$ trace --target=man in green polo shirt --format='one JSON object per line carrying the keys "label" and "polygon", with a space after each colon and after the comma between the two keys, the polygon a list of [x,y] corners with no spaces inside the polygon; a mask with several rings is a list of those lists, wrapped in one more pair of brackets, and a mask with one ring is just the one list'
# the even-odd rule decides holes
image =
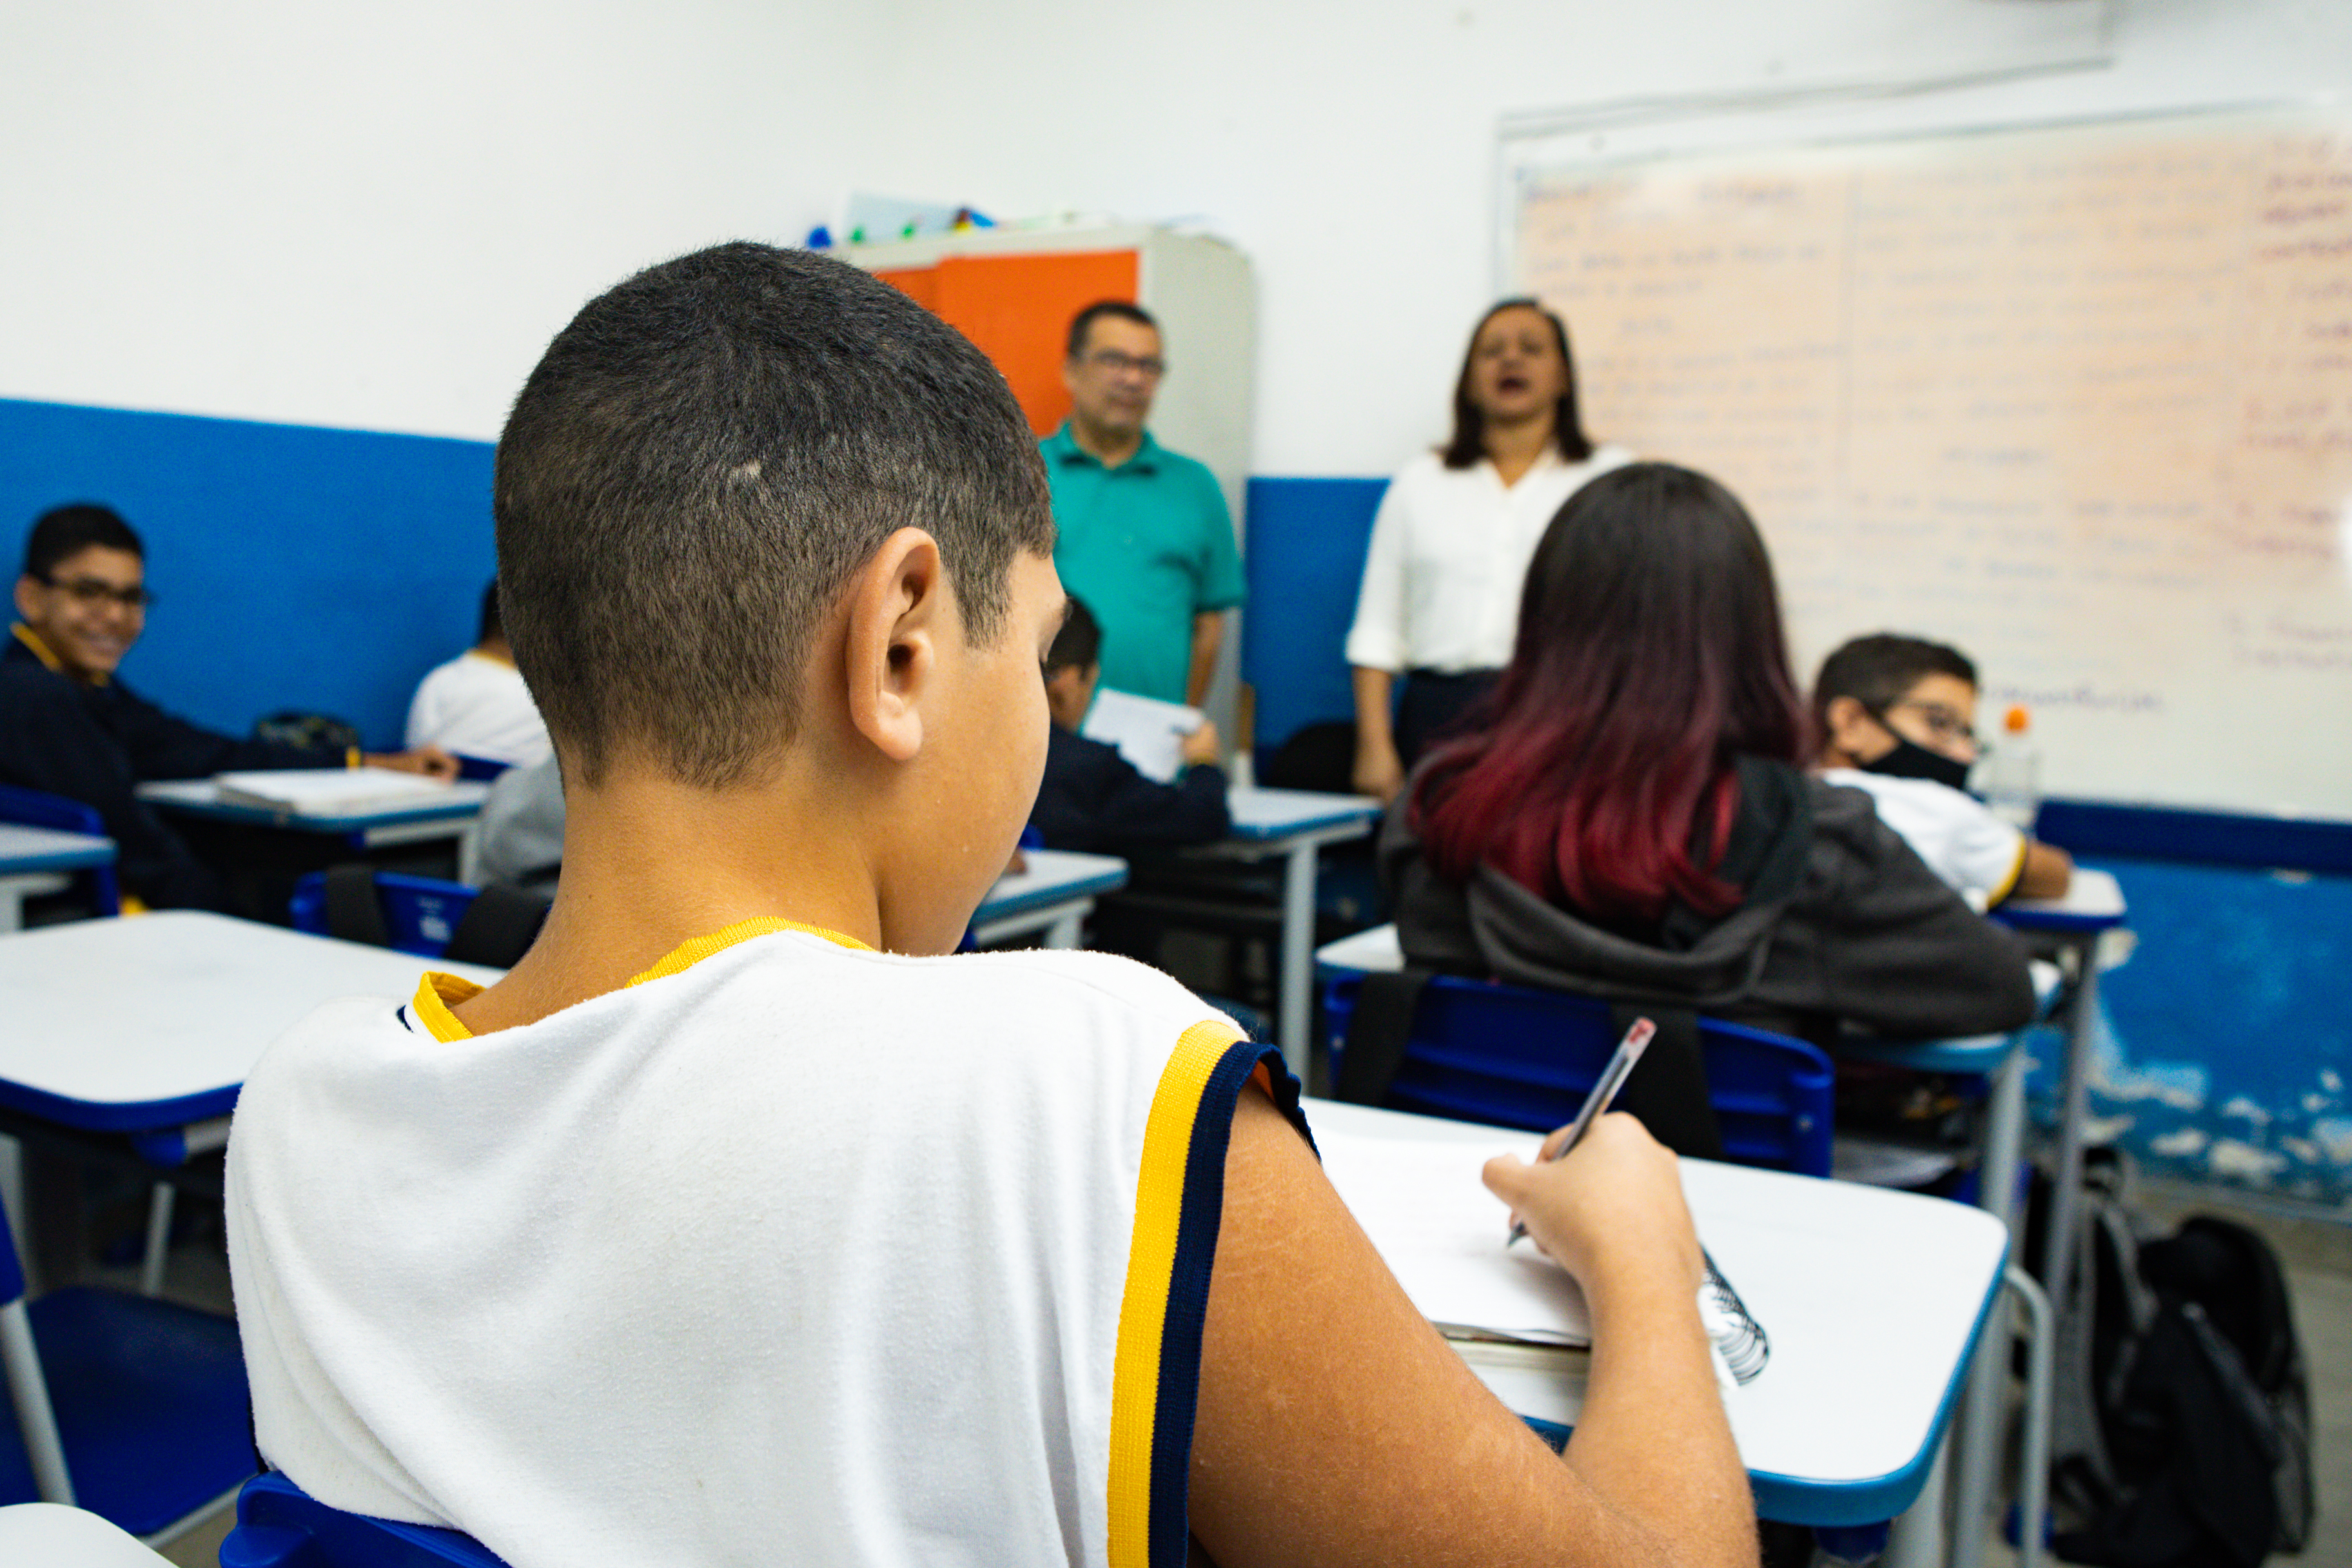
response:
{"label": "man in green polo shirt", "polygon": [[1063,426],[1041,444],[1060,536],[1054,560],[1065,589],[1089,605],[1102,628],[1101,685],[1169,701],[1201,703],[1214,668],[1227,610],[1244,602],[1244,580],[1223,491],[1206,466],[1159,446],[1145,426],[1165,365],[1158,326],[1146,311],[1125,301],[1099,301],[1080,311],[1070,325],[1064,374],[1074,405]]}

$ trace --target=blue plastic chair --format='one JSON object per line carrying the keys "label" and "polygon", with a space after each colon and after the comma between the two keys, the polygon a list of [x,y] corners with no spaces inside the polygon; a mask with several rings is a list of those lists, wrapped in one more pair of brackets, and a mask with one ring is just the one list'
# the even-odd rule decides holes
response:
{"label": "blue plastic chair", "polygon": [[[108,837],[100,814],[87,805],[60,796],[12,785],[0,784],[0,822],[78,833],[100,837]],[[94,913],[104,918],[121,913],[119,884],[114,866],[108,864],[79,871],[76,879],[86,879]]]}
{"label": "blue plastic chair", "polygon": [[[1437,975],[1423,990],[1402,1064],[1383,1102],[1390,1109],[1547,1132],[1571,1121],[1613,1051],[1617,1036],[1608,1005],[1589,998],[1449,975]],[[1730,1161],[1825,1177],[1831,1170],[1832,1066],[1827,1055],[1806,1042],[1744,1026],[1702,1018],[1700,1038],[1714,1107]],[[1335,1079],[1362,976],[1347,973],[1328,979],[1324,1002],[1332,1041]]]}
{"label": "blue plastic chair", "polygon": [[269,1472],[247,1481],[237,1498],[237,1524],[223,1541],[219,1553],[220,1568],[437,1568],[453,1563],[461,1568],[505,1568],[503,1561],[461,1532],[378,1519],[332,1509],[304,1493],[281,1473]]}
{"label": "blue plastic chair", "polygon": [[[461,883],[389,871],[375,873],[376,889],[394,950],[427,958],[440,957],[464,915],[478,895],[477,889]],[[316,935],[331,934],[327,920],[324,872],[312,872],[298,879],[289,905],[293,929]]]}
{"label": "blue plastic chair", "polygon": [[151,1542],[167,1540],[218,1506],[256,1468],[249,1427],[249,1394],[234,1321],[173,1303],[83,1287],[63,1288],[27,1304],[22,1270],[7,1226],[0,1223],[0,1358],[16,1418],[0,1428],[0,1504],[38,1500],[80,1507]]}

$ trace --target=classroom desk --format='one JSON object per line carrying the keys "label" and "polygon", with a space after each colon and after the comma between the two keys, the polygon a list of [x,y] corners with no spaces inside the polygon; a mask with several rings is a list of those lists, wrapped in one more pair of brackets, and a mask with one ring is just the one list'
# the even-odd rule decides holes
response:
{"label": "classroom desk", "polygon": [[113,862],[117,853],[112,840],[104,837],[14,824],[0,824],[0,934],[20,931],[25,899],[62,889],[71,872]]}
{"label": "classroom desk", "polygon": [[132,918],[58,925],[0,939],[0,1104],[58,1124],[89,1131],[136,1131],[181,1126],[227,1114],[254,1060],[277,1037],[326,1000],[359,994],[408,999],[427,966],[489,984],[502,972],[478,966],[421,960],[412,955],[202,912],[163,911]]}
{"label": "classroom desk", "polygon": [[[1685,1159],[1681,1163],[1685,1194],[1706,1246],[1771,1340],[1771,1361],[1759,1377],[1726,1398],[1733,1432],[1763,1517],[1805,1525],[1864,1525],[1890,1520],[1908,1510],[1925,1484],[2006,1265],[2007,1233],[1996,1219],[1971,1206],[1843,1183]],[[1305,1113],[1319,1138],[1455,1145],[1463,1150],[1461,1180],[1476,1184],[1484,1158],[1501,1152],[1532,1152],[1532,1135],[1324,1100],[1307,1100]],[[1476,1373],[1515,1414],[1559,1426],[1572,1426],[1583,1395],[1580,1373],[1528,1366],[1473,1365]],[[1495,1205],[1496,1246],[1502,1243],[1504,1208]],[[1334,1178],[1349,1196],[1344,1163]]]}
{"label": "classroom desk", "polygon": [[414,843],[456,838],[462,845],[470,838],[489,784],[462,780],[446,784],[443,795],[425,804],[345,816],[310,815],[220,800],[211,779],[151,781],[137,786],[137,794],[164,813],[307,833],[346,837],[357,848],[373,849]]}
{"label": "classroom desk", "polygon": [[1186,852],[1197,857],[1252,861],[1280,858],[1285,861],[1277,977],[1278,1041],[1290,1070],[1305,1082],[1309,1061],[1318,854],[1321,846],[1366,837],[1381,815],[1382,807],[1370,797],[1236,786],[1227,797],[1233,829],[1227,839]]}
{"label": "classroom desk", "polygon": [[1044,946],[1072,951],[1081,945],[1081,923],[1099,895],[1123,888],[1129,875],[1126,861],[1113,857],[1045,849],[1024,850],[1025,869],[1001,877],[973,913],[971,926],[974,943],[985,947],[1035,931],[1045,931]]}
{"label": "classroom desk", "polygon": [[[188,1154],[221,1147],[241,1083],[265,1047],[322,1002],[350,994],[412,995],[426,963],[412,955],[202,912],[165,911],[125,919],[73,922],[0,938],[0,1108],[80,1134],[130,1134],[150,1159],[173,1165]],[[0,1163],[0,1197],[25,1248],[23,1194],[12,1138]],[[437,962],[432,966],[489,984],[500,971]]]}
{"label": "classroom desk", "polygon": [[153,1568],[171,1561],[100,1516],[78,1508],[48,1503],[31,1502],[0,1507],[0,1562],[13,1562],[28,1568]]}
{"label": "classroom desk", "polygon": [[2073,955],[2076,973],[2062,1016],[2067,1041],[2059,1119],[2059,1158],[2041,1275],[2045,1291],[2060,1313],[2066,1310],[2080,1211],[2079,1196],[2084,1130],[2088,1120],[2087,1091],[2097,1008],[2097,944],[2102,934],[2123,925],[2128,912],[2120,887],[2109,872],[2077,867],[2064,898],[2042,900],[2012,900],[1995,908],[1990,917],[2027,935],[2037,946]]}

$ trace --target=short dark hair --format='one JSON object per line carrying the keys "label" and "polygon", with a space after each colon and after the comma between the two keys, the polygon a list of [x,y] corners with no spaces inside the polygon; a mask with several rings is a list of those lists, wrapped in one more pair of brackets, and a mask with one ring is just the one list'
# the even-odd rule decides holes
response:
{"label": "short dark hair", "polygon": [[1079,310],[1071,321],[1066,340],[1066,357],[1075,360],[1083,353],[1093,324],[1098,320],[1108,317],[1128,321],[1158,331],[1159,324],[1148,311],[1131,301],[1104,299],[1090,304]]}
{"label": "short dark hair", "polygon": [[1498,301],[1485,313],[1475,327],[1458,374],[1454,397],[1454,430],[1441,452],[1444,467],[1458,469],[1473,468],[1486,455],[1484,444],[1484,416],[1469,397],[1478,338],[1487,323],[1503,311],[1517,309],[1535,310],[1551,324],[1565,372],[1564,390],[1555,405],[1554,441],[1563,459],[1575,464],[1591,458],[1593,447],[1581,425],[1574,363],[1564,319],[1532,297],[1516,297]]}
{"label": "short dark hair", "polygon": [[137,532],[112,509],[95,503],[83,502],[60,505],[42,514],[35,522],[27,539],[22,574],[46,582],[59,564],[88,548],[98,546],[124,552],[144,559],[143,545]]}
{"label": "short dark hair", "polygon": [[495,575],[485,588],[481,601],[477,644],[486,643],[495,637],[502,637],[504,634],[499,604],[498,582]]}
{"label": "short dark hair", "polygon": [[1048,678],[1065,668],[1089,669],[1099,664],[1101,636],[1098,622],[1082,600],[1073,595],[1067,596],[1066,620],[1049,647],[1044,668]]}
{"label": "short dark hair", "polygon": [[1951,675],[1972,688],[1979,685],[1977,666],[1950,646],[1901,634],[1880,633],[1852,639],[1831,654],[1822,663],[1812,689],[1811,707],[1818,733],[1829,734],[1828,708],[1837,697],[1852,697],[1874,715],[1882,714],[1930,675]]}
{"label": "short dark hair", "polygon": [[960,333],[897,289],[849,265],[808,252],[731,241],[646,269],[591,301],[554,340],[519,395],[497,448],[493,495],[504,619],[519,666],[567,761],[593,786],[614,754],[637,749],[679,781],[711,789],[737,783],[798,731],[798,682],[812,637],[845,583],[899,527],[920,527],[934,536],[968,635],[984,644],[1003,631],[1015,552],[1050,555],[1055,536],[1037,444],[1001,374]]}

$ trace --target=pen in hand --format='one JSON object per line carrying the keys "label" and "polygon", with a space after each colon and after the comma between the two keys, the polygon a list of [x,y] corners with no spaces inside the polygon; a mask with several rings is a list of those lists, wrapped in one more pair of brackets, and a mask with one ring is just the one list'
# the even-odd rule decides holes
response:
{"label": "pen in hand", "polygon": [[[1653,1020],[1639,1016],[1631,1026],[1558,1146],[1542,1163],[1562,1159],[1583,1138],[1595,1121],[1607,1110],[1656,1031]],[[1528,1234],[1525,1222],[1514,1216],[1506,1247],[1517,1241]]]}

